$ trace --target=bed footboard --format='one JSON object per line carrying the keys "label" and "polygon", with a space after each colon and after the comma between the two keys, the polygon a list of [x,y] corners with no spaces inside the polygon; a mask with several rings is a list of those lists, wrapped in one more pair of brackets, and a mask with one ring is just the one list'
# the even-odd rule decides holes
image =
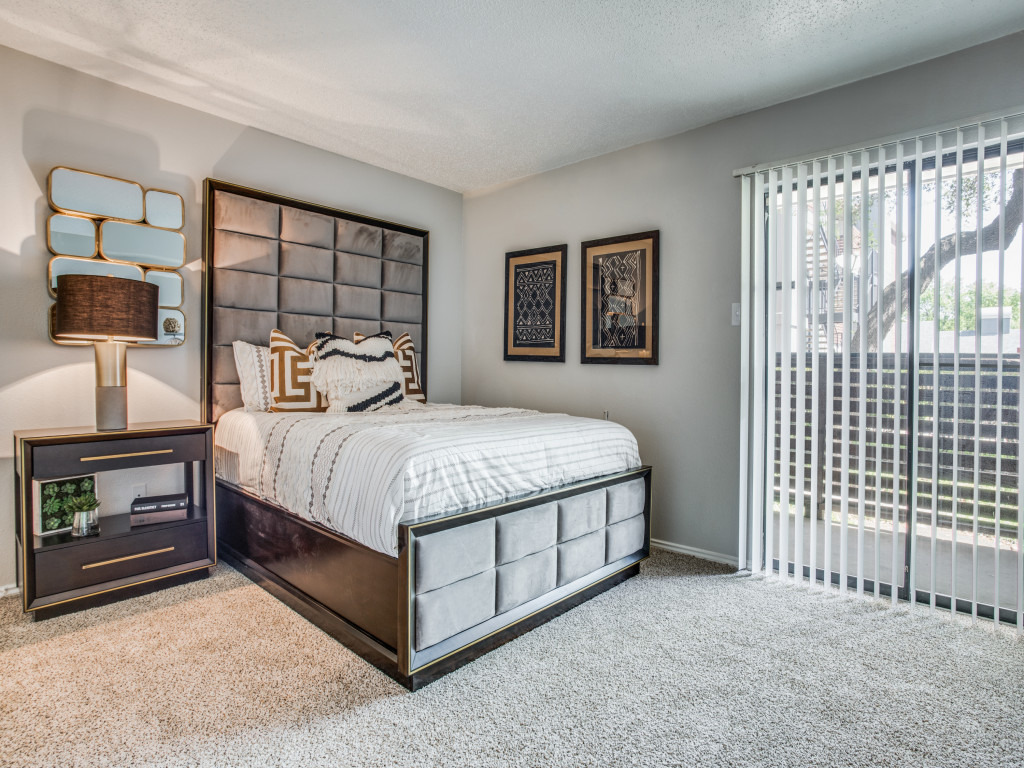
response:
{"label": "bed footboard", "polygon": [[399,629],[399,664],[416,687],[479,655],[638,572],[638,563],[649,555],[650,527],[650,467],[477,511],[400,525],[400,565],[408,594]]}

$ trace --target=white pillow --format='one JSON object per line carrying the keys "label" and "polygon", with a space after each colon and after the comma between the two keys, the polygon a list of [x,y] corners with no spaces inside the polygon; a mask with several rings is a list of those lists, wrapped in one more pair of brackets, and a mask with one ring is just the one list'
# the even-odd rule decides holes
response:
{"label": "white pillow", "polygon": [[313,363],[312,382],[315,388],[326,395],[328,402],[328,413],[360,412],[372,411],[402,402],[404,377],[402,369],[396,358],[390,332],[381,332],[358,343],[327,333],[316,333],[316,341],[308,349]]}
{"label": "white pillow", "polygon": [[269,411],[271,406],[270,375],[270,359],[269,348],[253,345],[243,341],[236,341],[232,343],[243,403],[246,411]]}
{"label": "white pillow", "polygon": [[[406,402],[416,402],[424,404],[427,402],[421,383],[415,352],[414,344],[408,332],[401,334],[393,343],[393,347],[396,357],[403,371],[404,382],[403,391]],[[367,337],[363,334],[356,331],[353,335],[353,342],[360,343]]]}

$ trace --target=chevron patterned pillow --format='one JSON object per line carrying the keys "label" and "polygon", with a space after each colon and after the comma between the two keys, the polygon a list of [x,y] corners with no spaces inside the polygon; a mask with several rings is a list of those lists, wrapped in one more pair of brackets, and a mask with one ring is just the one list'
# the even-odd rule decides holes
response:
{"label": "chevron patterned pillow", "polygon": [[[403,390],[405,398],[422,403],[427,403],[425,394],[422,388],[420,378],[413,340],[408,333],[404,333],[393,342],[393,349],[403,372]],[[357,331],[353,336],[353,340],[358,344],[367,337]]]}
{"label": "chevron patterned pillow", "polygon": [[276,412],[322,412],[327,410],[327,403],[312,382],[312,363],[307,351],[300,348],[292,340],[279,330],[275,329],[270,334],[271,401],[270,410]]}
{"label": "chevron patterned pillow", "polygon": [[384,332],[364,339],[359,343],[327,333],[316,333],[316,340],[309,348],[314,364],[312,381],[316,387],[327,395],[329,413],[374,411],[387,406],[399,403],[403,400],[402,371],[394,352],[390,333]]}
{"label": "chevron patterned pillow", "polygon": [[268,347],[257,346],[239,340],[233,342],[233,352],[244,408],[248,411],[269,411],[271,406],[271,374],[270,351]]}

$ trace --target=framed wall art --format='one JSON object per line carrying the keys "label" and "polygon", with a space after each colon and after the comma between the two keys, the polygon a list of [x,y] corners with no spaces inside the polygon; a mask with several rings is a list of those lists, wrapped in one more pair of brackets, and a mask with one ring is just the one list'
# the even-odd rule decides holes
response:
{"label": "framed wall art", "polygon": [[506,253],[504,332],[504,359],[511,361],[565,362],[565,277],[567,261],[567,244]]}
{"label": "framed wall art", "polygon": [[659,230],[583,242],[581,246],[582,265],[581,278],[582,306],[581,363],[658,364],[658,310]]}
{"label": "framed wall art", "polygon": [[34,519],[34,533],[39,536],[46,536],[71,531],[75,514],[71,507],[71,502],[75,499],[89,494],[97,495],[96,474],[87,475],[38,481],[33,481],[33,491],[32,495]]}

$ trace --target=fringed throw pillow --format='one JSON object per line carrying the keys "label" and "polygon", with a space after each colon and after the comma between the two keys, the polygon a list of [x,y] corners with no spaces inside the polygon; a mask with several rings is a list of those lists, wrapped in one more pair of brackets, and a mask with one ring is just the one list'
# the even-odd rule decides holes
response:
{"label": "fringed throw pillow", "polygon": [[[403,372],[403,393],[406,399],[422,403],[427,403],[425,394],[422,388],[420,378],[413,341],[409,333],[403,333],[393,343],[393,349]],[[367,337],[357,331],[353,336],[354,341],[358,344]]]}
{"label": "fringed throw pillow", "polygon": [[327,410],[327,403],[312,381],[312,362],[307,352],[298,346],[288,337],[276,328],[270,336],[271,386],[271,412],[322,412]]}
{"label": "fringed throw pillow", "polygon": [[309,348],[314,363],[312,384],[327,395],[329,413],[358,412],[374,411],[403,401],[402,370],[396,358],[390,333],[385,332],[368,337],[358,343],[327,333],[316,333],[316,340]]}

